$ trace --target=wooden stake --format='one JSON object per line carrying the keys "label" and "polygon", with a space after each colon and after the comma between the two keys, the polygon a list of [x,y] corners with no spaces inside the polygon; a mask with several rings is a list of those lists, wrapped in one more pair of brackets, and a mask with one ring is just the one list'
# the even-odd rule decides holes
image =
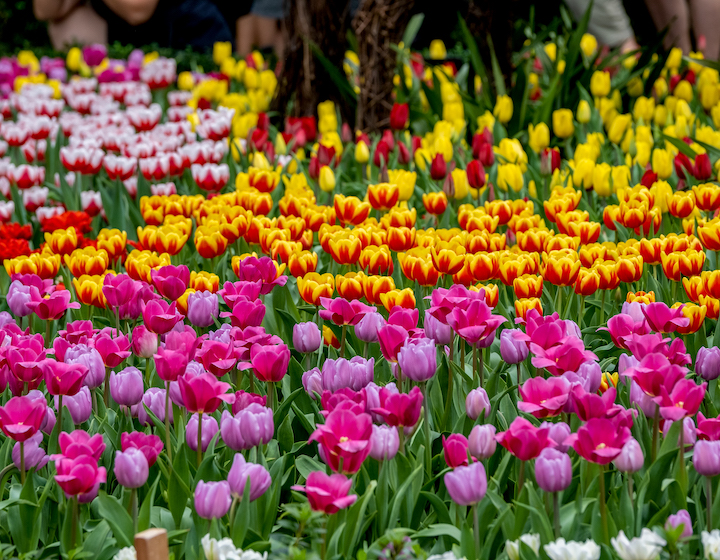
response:
{"label": "wooden stake", "polygon": [[137,560],[169,560],[169,553],[167,531],[164,529],[155,528],[144,531],[135,535],[134,544],[137,555]]}

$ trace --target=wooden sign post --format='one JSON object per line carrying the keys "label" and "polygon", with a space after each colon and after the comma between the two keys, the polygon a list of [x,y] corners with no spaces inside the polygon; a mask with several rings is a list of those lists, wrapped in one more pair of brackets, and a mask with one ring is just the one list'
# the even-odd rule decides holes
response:
{"label": "wooden sign post", "polygon": [[167,532],[165,529],[154,528],[142,532],[135,535],[134,544],[137,555],[137,560],[169,560],[169,552]]}

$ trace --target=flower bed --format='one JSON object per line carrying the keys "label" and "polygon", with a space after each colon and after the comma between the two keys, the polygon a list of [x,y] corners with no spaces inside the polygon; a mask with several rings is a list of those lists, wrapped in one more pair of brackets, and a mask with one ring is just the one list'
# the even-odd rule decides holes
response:
{"label": "flower bed", "polygon": [[[221,44],[214,49],[218,73],[177,73],[174,60],[135,51],[124,61],[109,60],[100,47],[71,51],[66,59],[38,59],[26,51],[8,63],[0,128],[0,252],[4,260],[1,349],[0,544],[3,556],[134,559],[133,535],[152,526],[167,529],[173,558],[472,558],[720,558],[720,499],[713,502],[720,472],[720,421],[715,400],[720,367],[720,218],[720,186],[715,182],[720,154],[718,65],[675,52],[601,57],[583,28],[552,43],[535,36],[523,53],[514,91],[506,93],[499,76],[491,83],[471,41],[466,62],[425,64],[420,54],[398,49],[402,69],[388,129],[379,134],[354,133],[331,101],[320,104],[317,117],[279,119],[275,126],[268,111],[278,80],[258,52],[239,62]],[[349,52],[344,71],[353,84],[356,57]],[[444,47],[436,42],[429,54],[444,60]]]}

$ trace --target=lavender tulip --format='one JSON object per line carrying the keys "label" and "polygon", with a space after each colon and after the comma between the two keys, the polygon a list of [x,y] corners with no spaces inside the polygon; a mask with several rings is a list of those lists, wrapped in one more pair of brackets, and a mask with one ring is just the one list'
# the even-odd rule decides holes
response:
{"label": "lavender tulip", "polygon": [[129,407],[138,404],[143,397],[143,378],[141,373],[136,367],[128,367],[118,372],[112,372],[110,379],[110,393],[114,401],[120,405]]}
{"label": "lavender tulip", "polygon": [[535,461],[535,475],[538,486],[543,490],[547,492],[558,492],[566,489],[570,484],[572,480],[572,464],[570,458],[567,454],[548,447],[543,450]]}
{"label": "lavender tulip", "polygon": [[486,391],[482,388],[471,389],[466,398],[466,415],[473,420],[478,419],[484,410],[485,418],[491,413],[491,407],[489,399]]}
{"label": "lavender tulip", "polygon": [[696,442],[693,454],[693,465],[696,471],[700,474],[707,477],[713,477],[720,474],[720,440],[716,441],[702,440]]}
{"label": "lavender tulip", "polygon": [[720,348],[716,347],[709,348],[701,347],[698,351],[696,359],[695,370],[703,379],[710,381],[720,377]]}
{"label": "lavender tulip", "polygon": [[342,358],[336,360],[328,359],[324,362],[322,369],[322,377],[323,389],[333,392],[346,387],[358,392],[373,380],[375,362],[373,357],[368,360],[358,356],[356,356],[349,360]]}
{"label": "lavender tulip", "polygon": [[312,322],[306,322],[302,323],[298,323],[293,326],[293,347],[299,352],[305,354],[316,352],[320,347],[322,340],[320,330],[317,324]]}
{"label": "lavender tulip", "polygon": [[355,333],[358,339],[367,343],[374,342],[378,342],[378,330],[387,323],[380,313],[376,312],[372,312],[364,315],[355,327]]}
{"label": "lavender tulip", "polygon": [[201,480],[197,484],[194,495],[194,503],[196,512],[201,518],[208,519],[218,519],[226,515],[232,502],[230,492],[230,487],[227,481],[215,482],[205,482]]}
{"label": "lavender tulip", "polygon": [[105,377],[105,368],[101,356],[97,350],[84,344],[78,344],[66,350],[64,362],[70,364],[80,364],[84,365],[88,368],[88,372],[82,383],[90,389],[95,389],[103,384]]}
{"label": "lavender tulip", "polygon": [[483,498],[487,490],[487,479],[485,470],[483,464],[479,462],[475,462],[467,466],[461,466],[445,474],[444,481],[451,498],[456,504],[463,506],[469,506],[479,503]]}
{"label": "lavender tulip", "polygon": [[503,361],[509,364],[517,364],[523,361],[527,358],[529,351],[526,343],[522,340],[517,339],[514,334],[522,332],[518,329],[506,329],[501,332],[500,339],[500,352]]}
{"label": "lavender tulip", "polygon": [[[85,423],[89,418],[92,412],[92,401],[90,391],[87,387],[82,387],[76,395],[63,397],[63,406],[68,409],[74,425]],[[55,407],[59,407],[59,397],[55,395]]]}
{"label": "lavender tulip", "polygon": [[624,445],[620,454],[613,462],[620,472],[633,473],[641,469],[644,463],[644,457],[639,444],[634,438],[630,438]]}
{"label": "lavender tulip", "polygon": [[488,424],[476,426],[472,429],[468,438],[468,448],[472,456],[480,460],[488,459],[495,453],[497,444],[495,437],[496,429],[493,425]]}
{"label": "lavender tulip", "polygon": [[258,464],[246,462],[242,455],[239,453],[235,455],[232,466],[229,471],[227,480],[232,494],[239,498],[243,497],[247,484],[250,483],[250,493],[249,498],[251,502],[262,496],[270,486],[272,482],[270,474],[266,468]]}
{"label": "lavender tulip", "polygon": [[194,292],[189,295],[187,301],[187,318],[192,325],[199,327],[208,327],[214,323],[214,319],[218,317],[219,313],[219,309],[218,296],[208,291]]}
{"label": "lavender tulip", "polygon": [[[34,468],[41,469],[47,464],[50,458],[45,451],[40,445],[43,439],[42,432],[36,432],[34,435],[24,442],[24,454],[25,468],[28,469]],[[15,442],[12,451],[12,456],[13,462],[19,470],[21,467],[20,444]]]}
{"label": "lavender tulip", "polygon": [[402,371],[402,375],[416,382],[424,382],[433,377],[437,369],[437,351],[434,343],[431,339],[425,338],[408,338],[398,353],[398,364]]}
{"label": "lavender tulip", "polygon": [[384,460],[392,460],[398,452],[399,446],[399,435],[397,429],[391,426],[384,426],[372,425],[371,447],[370,456],[374,459],[381,461]]}
{"label": "lavender tulip", "polygon": [[120,485],[126,488],[138,488],[144,485],[147,481],[149,473],[149,467],[147,459],[143,453],[137,448],[129,448],[125,451],[117,451],[115,457],[114,473]]}
{"label": "lavender tulip", "polygon": [[[213,438],[219,430],[218,422],[215,418],[208,414],[204,414],[202,418],[202,431],[201,436],[202,442],[202,451],[205,452]],[[192,414],[186,426],[186,442],[192,451],[197,451],[198,441],[198,414]]]}
{"label": "lavender tulip", "polygon": [[440,321],[427,311],[426,310],[424,321],[424,330],[427,337],[435,341],[436,344],[444,346],[451,344],[454,336],[454,332],[450,326]]}
{"label": "lavender tulip", "polygon": [[234,416],[227,411],[223,411],[220,424],[221,437],[227,446],[236,451],[253,448],[258,445],[268,443],[274,435],[274,424],[272,410],[257,403],[253,403],[238,412]]}

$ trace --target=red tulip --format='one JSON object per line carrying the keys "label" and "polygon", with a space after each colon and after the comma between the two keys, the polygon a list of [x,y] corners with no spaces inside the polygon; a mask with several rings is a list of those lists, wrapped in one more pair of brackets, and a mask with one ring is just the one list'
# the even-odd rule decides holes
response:
{"label": "red tulip", "polygon": [[319,445],[319,452],[321,456],[334,472],[353,473],[358,471],[371,450],[372,420],[368,413],[355,414],[349,410],[339,409],[329,414],[324,424],[318,425],[316,429],[311,435],[308,441],[317,441]]}
{"label": "red tulip", "polygon": [[484,187],[486,180],[485,171],[479,160],[473,159],[468,164],[466,170],[469,185],[473,188],[478,189]]}
{"label": "red tulip", "polygon": [[306,483],[305,487],[294,485],[291,489],[306,493],[310,506],[314,511],[318,511],[327,514],[333,514],[352,505],[357,499],[357,495],[347,495],[352,485],[352,481],[343,475],[339,474],[328,475],[320,471],[314,471],[309,474]]}
{"label": "red tulip", "polygon": [[430,172],[432,179],[439,181],[444,179],[447,174],[447,165],[442,154],[438,153],[434,157],[431,163],[431,167]]}
{"label": "red tulip", "polygon": [[221,404],[222,401],[232,403],[235,397],[233,393],[227,395],[227,391],[231,388],[230,384],[218,381],[214,376],[208,373],[204,373],[190,378],[183,376],[178,379],[179,387],[185,407],[190,413],[212,413],[216,411]]}
{"label": "red tulip", "polygon": [[712,176],[712,166],[709,157],[707,153],[698,154],[695,158],[694,173],[695,178],[702,181],[710,179]]}
{"label": "red tulip", "polygon": [[5,406],[0,406],[0,427],[6,436],[18,442],[24,442],[34,435],[40,428],[47,412],[47,403],[42,399],[32,399],[26,396],[12,397]]}
{"label": "red tulip", "polygon": [[511,424],[507,431],[499,433],[495,436],[497,441],[513,455],[519,459],[525,461],[536,458],[545,447],[555,447],[554,442],[549,438],[549,428],[537,428],[527,420],[523,418],[517,417]]}
{"label": "red tulip", "polygon": [[409,117],[409,105],[406,103],[398,104],[400,103],[394,103],[390,115],[390,127],[394,130],[403,130],[407,125]]}

